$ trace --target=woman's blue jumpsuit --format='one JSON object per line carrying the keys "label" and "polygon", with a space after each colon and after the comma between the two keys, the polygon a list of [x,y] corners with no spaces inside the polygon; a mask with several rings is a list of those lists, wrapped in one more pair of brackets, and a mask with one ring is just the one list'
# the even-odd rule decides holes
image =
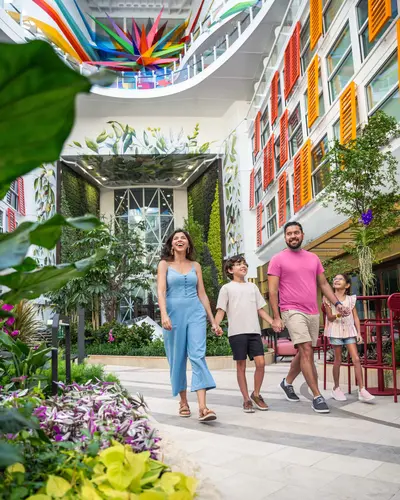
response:
{"label": "woman's blue jumpsuit", "polygon": [[186,374],[188,356],[192,366],[191,392],[197,391],[201,389],[212,389],[217,386],[207,366],[205,358],[206,352],[206,312],[197,294],[197,274],[193,266],[190,272],[184,275],[170,267],[167,271],[167,286],[166,297],[167,311],[172,324],[172,331],[163,330],[166,353],[169,362],[172,391],[174,396],[187,389],[187,379]]}

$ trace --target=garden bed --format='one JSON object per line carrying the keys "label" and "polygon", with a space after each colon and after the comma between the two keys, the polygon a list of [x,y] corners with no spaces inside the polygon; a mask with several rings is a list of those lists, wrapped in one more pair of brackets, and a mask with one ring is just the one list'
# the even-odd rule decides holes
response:
{"label": "garden bed", "polygon": [[[160,356],[141,356],[109,355],[89,355],[87,362],[91,364],[95,364],[127,366],[138,367],[150,369],[170,369],[166,357]],[[227,356],[208,356],[206,359],[208,366],[211,370],[232,369],[236,368],[236,364],[231,355]],[[264,357],[266,365],[271,365],[274,361],[274,350],[269,348]],[[249,367],[254,366],[253,362],[248,361],[247,364]],[[187,369],[191,369],[190,363],[188,360]]]}

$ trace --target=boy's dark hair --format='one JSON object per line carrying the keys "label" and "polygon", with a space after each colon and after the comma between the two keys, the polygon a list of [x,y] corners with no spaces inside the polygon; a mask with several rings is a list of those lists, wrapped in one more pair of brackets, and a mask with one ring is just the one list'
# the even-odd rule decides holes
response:
{"label": "boy's dark hair", "polygon": [[286,234],[286,232],[287,228],[291,226],[295,226],[299,227],[299,228],[303,234],[304,233],[302,225],[299,222],[295,221],[290,221],[286,223],[284,227],[284,234]]}
{"label": "boy's dark hair", "polygon": [[240,255],[233,256],[228,259],[225,264],[224,268],[227,275],[230,279],[233,279],[233,275],[229,270],[237,263],[245,262],[247,266],[247,262],[244,256],[239,254]]}

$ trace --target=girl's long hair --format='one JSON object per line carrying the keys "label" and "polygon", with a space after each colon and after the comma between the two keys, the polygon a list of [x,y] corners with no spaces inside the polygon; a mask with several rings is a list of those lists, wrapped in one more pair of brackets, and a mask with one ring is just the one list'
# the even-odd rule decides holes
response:
{"label": "girl's long hair", "polygon": [[171,261],[173,260],[172,249],[172,242],[176,234],[181,233],[185,235],[187,239],[189,244],[187,253],[186,258],[191,261],[195,261],[195,250],[194,246],[193,241],[190,235],[187,231],[180,229],[176,229],[168,238],[163,247],[161,253],[161,260]]}
{"label": "girl's long hair", "polygon": [[[344,279],[347,285],[350,285],[345,291],[346,295],[350,295],[351,293],[351,286],[352,283],[351,278],[349,275],[341,273],[339,273],[335,276],[342,276]],[[335,286],[332,286],[334,291],[336,291],[334,287]]]}

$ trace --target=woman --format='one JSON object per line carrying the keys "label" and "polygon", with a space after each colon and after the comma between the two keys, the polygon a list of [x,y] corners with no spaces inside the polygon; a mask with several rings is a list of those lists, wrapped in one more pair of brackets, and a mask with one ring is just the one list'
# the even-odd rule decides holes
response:
{"label": "woman", "polygon": [[216,413],[206,407],[206,391],[216,387],[215,382],[208,368],[205,360],[206,348],[206,314],[216,334],[221,331],[215,322],[205,290],[200,265],[194,261],[194,247],[190,236],[186,231],[176,230],[168,239],[164,247],[158,269],[158,299],[161,315],[166,353],[169,363],[173,396],[180,395],[179,416],[184,417],[190,417],[191,413],[187,399],[187,382],[186,371],[187,357],[189,357],[192,367],[192,376],[191,391],[197,393],[199,408],[199,421],[206,422],[216,419]]}

